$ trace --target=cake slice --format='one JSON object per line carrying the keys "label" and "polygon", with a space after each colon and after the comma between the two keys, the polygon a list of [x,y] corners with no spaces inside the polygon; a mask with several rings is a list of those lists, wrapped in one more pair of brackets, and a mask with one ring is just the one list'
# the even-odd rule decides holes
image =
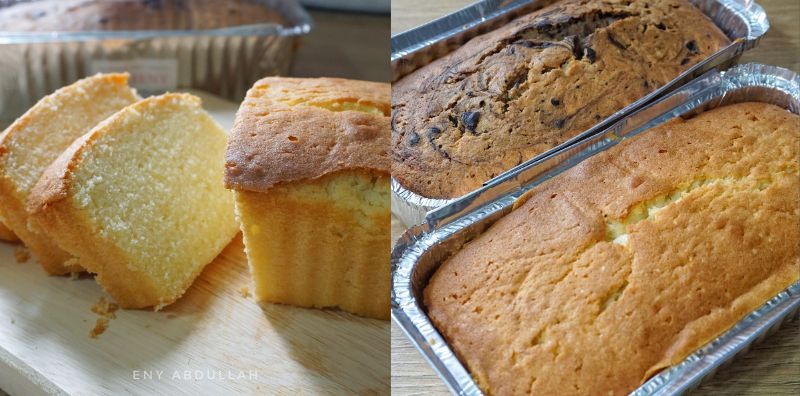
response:
{"label": "cake slice", "polygon": [[99,74],[78,81],[45,97],[7,128],[0,137],[0,213],[4,214],[5,225],[28,246],[32,254],[49,274],[63,274],[82,270],[77,265],[64,265],[71,257],[46,236],[28,228],[28,216],[25,209],[27,197],[47,166],[55,160],[74,140],[83,135],[104,119],[137,100],[136,94],[127,84],[128,74]]}
{"label": "cake slice", "polygon": [[261,79],[248,93],[237,114],[226,155],[226,186],[235,191],[237,209],[257,300],[320,308],[334,307],[363,316],[385,319],[389,318],[390,248],[390,202],[388,149],[389,131],[390,88],[388,84],[336,79],[275,78]]}
{"label": "cake slice", "polygon": [[96,274],[96,280],[124,308],[163,307],[181,296],[205,266],[213,260],[238,232],[232,194],[223,188],[223,169],[226,133],[202,108],[200,98],[187,94],[167,94],[143,100],[125,108],[107,119],[75,142],[46,170],[29,197],[28,208],[32,221],[66,251],[78,258],[81,265]]}

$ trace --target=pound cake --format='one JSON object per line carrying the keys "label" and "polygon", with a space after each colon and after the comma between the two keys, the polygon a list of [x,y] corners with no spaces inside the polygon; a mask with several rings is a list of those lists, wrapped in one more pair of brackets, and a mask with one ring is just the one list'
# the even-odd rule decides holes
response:
{"label": "pound cake", "polygon": [[128,74],[99,74],[78,81],[43,98],[5,130],[0,137],[0,211],[4,216],[5,223],[25,244],[47,273],[55,275],[80,271],[80,267],[73,264],[64,264],[72,257],[59,248],[50,238],[28,228],[28,215],[25,209],[26,201],[31,190],[43,172],[73,141],[86,133],[101,121],[137,100],[136,94],[127,84]]}
{"label": "pound cake", "polygon": [[677,119],[654,128],[602,152],[537,187],[518,200],[513,211],[444,262],[433,275],[423,294],[429,316],[487,395],[627,394],[660,370],[677,363],[800,278],[800,117],[783,109],[763,103],[741,103],[710,110],[687,120]]}
{"label": "pound cake", "polygon": [[145,99],[127,107],[110,117],[75,142],[47,169],[30,194],[28,206],[32,222],[67,252],[75,256],[83,267],[96,275],[96,280],[124,308],[163,307],[181,296],[205,266],[213,260],[239,231],[234,216],[233,195],[222,186],[226,132],[202,109],[200,98],[187,94],[167,94]]}
{"label": "pound cake", "polygon": [[262,301],[320,308],[336,307],[358,315],[383,319],[389,318],[390,233],[389,161],[388,157],[390,96],[388,84],[328,78],[306,79],[273,77],[260,80],[249,91],[237,114],[226,155],[225,185],[234,191],[237,210],[257,299]]}
{"label": "pound cake", "polygon": [[428,198],[454,198],[474,190],[493,177],[566,141],[673,79],[692,66],[728,44],[730,40],[703,13],[686,0],[634,0],[588,1],[566,0],[519,18],[501,28],[474,38],[457,50],[415,71],[394,84],[392,92],[392,175],[407,189]]}

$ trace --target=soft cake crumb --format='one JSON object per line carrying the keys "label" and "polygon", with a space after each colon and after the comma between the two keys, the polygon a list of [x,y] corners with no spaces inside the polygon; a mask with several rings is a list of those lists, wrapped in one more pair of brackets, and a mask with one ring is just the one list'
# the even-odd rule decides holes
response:
{"label": "soft cake crumb", "polygon": [[18,264],[19,263],[24,263],[28,261],[30,257],[29,251],[23,246],[19,246],[15,248],[14,253],[15,258]]}
{"label": "soft cake crumb", "polygon": [[96,314],[103,316],[108,316],[112,319],[116,318],[115,313],[119,308],[118,305],[109,301],[105,297],[101,297],[99,301],[91,307],[91,311]]}
{"label": "soft cake crumb", "polygon": [[105,317],[101,317],[96,320],[95,327],[91,329],[89,334],[90,338],[96,338],[106,330],[108,326],[109,319]]}
{"label": "soft cake crumb", "polygon": [[96,338],[106,330],[111,319],[117,318],[115,312],[119,309],[118,305],[109,301],[105,297],[101,297],[91,308],[92,312],[100,316],[96,321],[94,328],[90,330],[89,334],[90,338]]}

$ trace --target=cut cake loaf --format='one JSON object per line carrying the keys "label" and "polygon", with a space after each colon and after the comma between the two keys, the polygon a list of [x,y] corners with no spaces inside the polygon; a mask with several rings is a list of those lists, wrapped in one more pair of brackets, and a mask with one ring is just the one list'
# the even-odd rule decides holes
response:
{"label": "cut cake loaf", "polygon": [[390,248],[390,229],[389,162],[388,158],[390,91],[388,84],[336,79],[265,78],[255,84],[238,111],[226,154],[226,186],[235,191],[237,209],[257,298],[262,301],[320,308],[334,307],[363,316],[385,319],[389,318]]}
{"label": "cut cake loaf", "polygon": [[0,210],[4,215],[5,224],[27,245],[33,255],[49,274],[64,274],[70,272],[80,271],[80,267],[64,264],[72,257],[61,249],[49,238],[28,228],[28,216],[25,210],[26,199],[43,172],[73,141],[86,133],[99,122],[137,100],[136,94],[127,84],[128,74],[107,74],[93,76],[80,80],[45,97],[7,128],[0,137]]}
{"label": "cut cake loaf", "polygon": [[120,111],[74,142],[45,172],[31,193],[28,205],[32,220],[65,250],[76,257],[87,270],[97,274],[96,279],[123,308],[161,307],[174,301],[182,295],[205,266],[215,258],[238,232],[232,194],[223,188],[223,166],[226,137],[225,131],[202,109],[200,99],[189,94],[166,94],[143,100]]}

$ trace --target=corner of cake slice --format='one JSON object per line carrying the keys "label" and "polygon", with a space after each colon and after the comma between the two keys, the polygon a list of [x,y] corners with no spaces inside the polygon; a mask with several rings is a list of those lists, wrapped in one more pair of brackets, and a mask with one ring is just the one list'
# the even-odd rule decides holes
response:
{"label": "corner of cake slice", "polygon": [[33,221],[64,249],[76,257],[87,270],[97,274],[96,280],[124,308],[162,307],[175,301],[185,292],[206,265],[216,257],[238,232],[232,194],[223,187],[223,169],[226,133],[202,108],[200,98],[187,94],[167,94],[142,100],[123,109],[74,142],[44,173],[29,197],[28,209]]}
{"label": "corner of cake slice", "polygon": [[98,74],[78,81],[43,98],[5,130],[0,137],[0,209],[5,225],[22,240],[47,273],[57,275],[80,271],[80,266],[65,264],[73,261],[68,253],[59,248],[50,238],[29,227],[29,220],[25,208],[27,197],[44,170],[76,139],[85,134],[100,122],[138,99],[135,92],[127,84],[128,74]]}

